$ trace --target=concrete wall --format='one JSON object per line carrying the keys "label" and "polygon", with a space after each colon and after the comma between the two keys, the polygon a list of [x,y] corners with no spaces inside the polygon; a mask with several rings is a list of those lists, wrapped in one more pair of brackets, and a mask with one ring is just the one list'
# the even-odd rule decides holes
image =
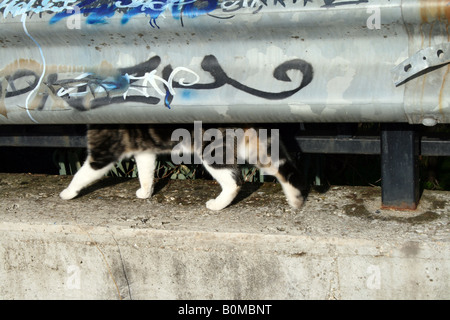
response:
{"label": "concrete wall", "polygon": [[[303,209],[297,213],[288,208],[278,186],[263,187],[222,212],[210,212],[204,206],[204,201],[192,200],[192,204],[177,204],[181,188],[191,190],[189,181],[177,181],[164,187],[149,201],[132,200],[137,181],[133,180],[95,190],[71,202],[61,201],[56,194],[69,180],[65,177],[0,176],[2,191],[0,233],[0,299],[288,299],[450,299],[450,247],[448,233],[448,193],[424,193],[418,213],[386,213],[375,207],[379,202],[380,189],[335,187],[325,194],[312,193]],[[199,181],[195,193],[216,192],[217,186]],[[270,205],[258,199],[270,196]]]}
{"label": "concrete wall", "polygon": [[303,236],[269,235],[126,229],[116,228],[43,225],[37,226],[18,224],[0,223],[0,236],[2,244],[0,250],[0,297],[7,299],[155,299],[436,299],[449,298],[449,276],[448,243],[424,244],[416,242],[396,243],[317,238]]}

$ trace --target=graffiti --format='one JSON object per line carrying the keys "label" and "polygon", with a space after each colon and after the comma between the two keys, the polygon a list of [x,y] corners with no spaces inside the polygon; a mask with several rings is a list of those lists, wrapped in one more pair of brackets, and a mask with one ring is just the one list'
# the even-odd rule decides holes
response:
{"label": "graffiti", "polygon": [[[160,96],[165,97],[169,94],[173,96],[176,94],[172,84],[173,80],[178,73],[185,72],[192,74],[195,78],[194,82],[188,83],[182,78],[179,83],[180,87],[188,87],[200,81],[198,75],[188,68],[180,67],[173,70],[166,80],[156,75],[156,69],[160,61],[160,57],[154,57],[143,64],[132,68],[121,69],[119,75],[108,77],[100,77],[92,73],[85,73],[73,79],[66,79],[58,81],[56,73],[51,75],[46,84],[55,95],[63,99],[72,107],[83,112],[88,109],[83,99],[87,96],[93,97],[89,104],[89,109],[113,103],[136,102],[151,104],[157,104],[161,99],[151,96],[148,90],[153,89]],[[158,85],[158,82],[164,85],[166,92],[162,91]],[[141,75],[140,70],[150,70]],[[166,107],[170,108],[170,104],[166,103]]]}
{"label": "graffiti", "polygon": [[0,10],[3,14],[4,19],[9,15],[13,17],[25,15],[32,13],[39,14],[46,12],[50,12],[54,13],[63,11],[69,9],[73,9],[72,5],[77,1],[75,0],[67,0],[63,2],[58,0],[52,1],[47,0],[41,1],[32,0],[28,2],[21,1],[17,0],[3,0],[0,4]]}
{"label": "graffiti", "polygon": [[[202,84],[198,83],[191,86],[190,89],[197,90],[210,90],[220,88],[227,84],[230,85],[240,91],[242,91],[254,96],[270,100],[279,100],[287,98],[293,95],[309,84],[313,78],[313,70],[312,65],[305,61],[300,59],[296,59],[287,61],[276,67],[273,73],[274,78],[280,81],[291,82],[291,79],[287,76],[287,71],[292,70],[297,70],[301,72],[303,76],[300,85],[296,88],[291,90],[279,92],[268,92],[249,87],[229,77],[220,65],[217,59],[214,55],[206,55],[201,63],[201,67],[204,71],[209,73],[213,77],[214,82]],[[163,70],[163,75],[171,72],[170,65]],[[181,87],[181,84],[175,82],[173,86],[177,88]],[[169,95],[169,101],[171,101],[171,97]]]}
{"label": "graffiti", "polygon": [[107,19],[111,18],[117,12],[122,14],[121,24],[125,24],[133,17],[139,15],[144,15],[150,17],[149,24],[153,27],[158,27],[156,20],[166,11],[171,11],[173,19],[182,19],[183,15],[192,18],[209,13],[217,8],[217,0],[136,0],[106,1],[86,0],[76,4],[78,12],[70,11],[66,10],[55,14],[49,22],[53,24],[63,19],[76,13],[82,14],[87,17],[86,23],[91,24],[103,24],[107,23]]}
{"label": "graffiti", "polygon": [[73,15],[79,14],[85,16],[87,24],[106,24],[110,18],[117,14],[122,14],[121,24],[127,24],[134,16],[143,15],[149,18],[149,24],[153,27],[159,28],[156,22],[158,18],[167,11],[171,12],[173,19],[180,20],[183,27],[183,17],[195,18],[204,15],[208,15],[215,18],[231,18],[235,16],[221,17],[210,14],[217,9],[221,10],[224,13],[232,13],[242,9],[251,9],[254,14],[260,12],[263,8],[271,6],[280,6],[284,7],[298,4],[304,7],[314,3],[322,3],[321,8],[329,8],[347,5],[355,5],[369,2],[369,0],[288,0],[268,0],[225,0],[221,1],[217,0],[120,0],[116,1],[96,0],[32,0],[28,2],[16,0],[0,0],[0,13],[2,13],[4,18],[10,15],[13,17],[26,15],[47,13],[53,15],[50,20],[50,24],[54,24]]}
{"label": "graffiti", "polygon": [[367,3],[370,1],[368,0],[350,0],[352,1],[344,0],[323,0],[324,4],[322,7],[330,8],[333,7],[348,5],[355,5],[363,3]]}
{"label": "graffiti", "polygon": [[[220,7],[223,12],[227,13],[231,12],[235,12],[242,9],[253,9],[252,13],[255,14],[259,12],[264,8],[272,5],[275,6],[281,6],[285,8],[287,4],[287,0],[268,0],[226,0],[220,3]],[[368,0],[355,0],[351,1],[345,0],[318,0],[317,2],[322,3],[322,8],[331,8],[339,6],[350,5],[354,4],[367,3],[370,1]],[[313,0],[303,0],[303,7],[306,7],[309,3],[313,4]],[[297,0],[292,0],[293,5],[297,4]]]}
{"label": "graffiti", "polygon": [[[173,97],[176,93],[172,85],[176,76],[183,72],[190,74],[195,78],[193,82],[186,82],[183,77],[176,83],[180,87],[188,87],[198,82],[199,78],[192,70],[182,67],[175,68],[165,80],[156,74],[156,69],[161,61],[160,57],[156,56],[147,61],[133,67],[119,69],[115,75],[107,76],[100,76],[92,72],[85,72],[73,78],[58,79],[58,73],[49,73],[43,83],[45,88],[39,90],[40,101],[36,103],[34,109],[42,110],[50,97],[63,99],[71,107],[79,111],[84,111],[97,108],[108,104],[132,102],[151,104],[157,104],[161,101],[158,95],[164,97],[169,94]],[[15,72],[11,76],[6,76],[4,80],[6,84],[5,89],[0,85],[0,100],[4,91],[4,99],[22,95],[35,90],[39,82],[39,76],[32,70],[23,69]],[[157,95],[152,97],[150,91],[154,91]],[[165,91],[161,90],[159,83],[164,87]],[[170,104],[165,105],[170,108]]]}
{"label": "graffiti", "polygon": [[85,15],[87,24],[104,24],[118,12],[122,15],[121,23],[126,24],[133,17],[137,15],[144,15],[150,18],[149,24],[153,27],[158,27],[155,20],[166,11],[171,11],[174,19],[182,19],[183,16],[194,18],[208,13],[216,9],[218,0],[122,0],[116,1],[94,0],[85,0],[81,1],[71,0],[50,0],[22,2],[17,0],[4,0],[0,2],[0,11],[5,19],[9,14],[13,17],[34,14],[50,13],[55,15],[50,20],[50,24],[54,24],[61,20],[76,14]]}
{"label": "graffiti", "polygon": [[[263,8],[271,6],[278,6],[287,7],[287,0],[267,0],[226,0],[220,3],[221,10],[225,13],[229,13],[238,11],[242,9],[252,9],[253,14],[259,13]],[[351,0],[353,1],[345,0],[316,0],[316,2],[322,3],[321,8],[330,8],[339,6],[350,5],[354,5],[364,3],[368,3],[370,0]],[[305,8],[308,4],[313,3],[313,0],[303,0],[301,3],[299,0],[299,4],[304,6]],[[297,0],[292,0],[293,5],[297,4]],[[231,16],[227,18],[234,17]]]}
{"label": "graffiti", "polygon": [[301,71],[302,79],[299,85],[294,89],[278,92],[265,91],[250,87],[228,76],[214,55],[208,55],[203,58],[200,66],[203,71],[209,74],[208,78],[212,77],[213,81],[208,83],[200,83],[200,76],[190,69],[183,67],[172,68],[170,64],[164,66],[161,76],[157,75],[157,69],[161,63],[160,56],[155,56],[144,62],[131,67],[121,68],[102,76],[94,72],[82,72],[75,77],[67,78],[62,77],[49,66],[45,78],[41,84],[38,64],[17,70],[11,74],[4,76],[0,72],[0,114],[6,116],[6,105],[5,100],[27,94],[34,91],[36,94],[30,106],[30,110],[43,110],[50,98],[54,102],[63,99],[64,105],[79,111],[85,111],[113,104],[119,104],[129,102],[151,105],[157,105],[162,101],[167,108],[171,109],[171,103],[179,88],[195,90],[213,90],[228,85],[240,91],[263,99],[274,100],[285,99],[293,95],[309,84],[313,78],[313,69],[310,63],[300,59],[295,59],[284,62],[275,68],[272,75],[277,81],[292,82],[288,75],[288,71],[294,70]]}

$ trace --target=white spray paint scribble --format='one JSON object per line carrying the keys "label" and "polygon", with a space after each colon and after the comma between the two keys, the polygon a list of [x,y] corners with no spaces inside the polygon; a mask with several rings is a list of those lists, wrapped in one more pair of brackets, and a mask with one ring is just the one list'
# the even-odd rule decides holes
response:
{"label": "white spray paint scribble", "polygon": [[156,75],[156,70],[149,72],[145,73],[143,77],[138,77],[127,75],[129,79],[136,80],[143,80],[142,85],[143,89],[138,89],[131,86],[124,94],[124,98],[125,100],[129,90],[133,90],[138,92],[145,96],[145,97],[149,97],[150,95],[147,90],[149,84],[159,95],[163,96],[167,95],[157,85],[156,81],[159,81],[164,84],[172,95],[176,95],[175,91],[172,84],[175,76],[178,72],[186,72],[191,74],[195,76],[195,81],[188,83],[186,83],[184,78],[180,78],[179,84],[185,87],[191,86],[199,82],[200,78],[195,72],[187,68],[183,67],[176,67],[171,73],[167,81],[161,77]]}
{"label": "white spray paint scribble", "polygon": [[[12,17],[23,15],[22,16],[32,13],[38,14],[46,12],[58,13],[64,11],[68,9],[73,9],[73,6],[71,4],[75,3],[78,0],[68,0],[60,1],[62,0],[48,1],[42,1],[41,5],[36,5],[37,0],[33,0],[28,2],[20,2],[17,0],[5,0],[0,3],[0,9],[4,9],[3,16],[5,19],[10,13]],[[61,1],[63,4],[61,5]]]}
{"label": "white spray paint scribble", "polygon": [[33,94],[37,91],[38,91],[41,84],[44,78],[45,74],[46,66],[46,62],[42,49],[40,45],[29,33],[26,26],[26,21],[27,15],[23,14],[21,19],[23,26],[24,31],[29,38],[35,43],[39,50],[41,56],[43,69],[41,76],[36,86],[28,95],[26,99],[25,106],[27,113],[29,117],[33,122],[38,123],[32,116],[29,109],[29,102]]}

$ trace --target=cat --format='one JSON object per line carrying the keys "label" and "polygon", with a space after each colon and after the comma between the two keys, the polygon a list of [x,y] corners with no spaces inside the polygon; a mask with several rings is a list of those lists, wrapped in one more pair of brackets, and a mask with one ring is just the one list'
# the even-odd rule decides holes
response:
{"label": "cat", "polygon": [[[59,194],[62,199],[67,200],[75,198],[82,189],[98,180],[106,174],[116,162],[124,158],[134,156],[137,167],[140,187],[136,192],[137,197],[143,199],[149,198],[153,192],[154,171],[156,166],[156,157],[160,154],[171,154],[176,147],[180,147],[180,141],[172,141],[173,131],[179,129],[195,134],[193,125],[154,124],[150,125],[104,124],[95,125],[89,125],[87,130],[88,154],[86,161],[75,175],[67,188]],[[258,159],[254,164],[265,173],[275,176],[280,183],[290,206],[294,208],[300,208],[306,197],[306,188],[303,177],[291,160],[283,144],[279,141],[277,150],[271,144],[268,135],[263,136],[253,127],[247,127],[242,130],[248,137],[233,137],[233,162],[225,161],[226,146],[230,147],[229,141],[216,148],[214,152],[223,151],[222,156],[217,152],[215,160],[223,156],[223,161],[213,161],[204,155],[208,146],[214,144],[203,137],[200,146],[195,150],[195,143],[188,142],[187,147],[179,151],[191,153],[201,158],[203,166],[220,185],[222,190],[218,197],[206,202],[206,207],[211,210],[220,210],[230,205],[238,193],[243,182],[238,158],[248,160],[261,149],[258,143],[259,139],[264,140],[268,143],[270,152],[266,152],[264,162],[263,157]],[[215,130],[226,136],[230,127],[222,127]],[[201,134],[207,133],[206,127],[201,127]],[[277,159],[274,161],[274,151],[277,151]],[[216,142],[213,138],[208,140]]]}

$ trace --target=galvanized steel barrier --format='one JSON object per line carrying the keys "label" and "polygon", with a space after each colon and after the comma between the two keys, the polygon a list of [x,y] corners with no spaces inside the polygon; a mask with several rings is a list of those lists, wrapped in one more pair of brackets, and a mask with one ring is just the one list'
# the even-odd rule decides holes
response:
{"label": "galvanized steel barrier", "polygon": [[0,124],[34,124],[192,122],[196,120],[212,122],[401,122],[432,124],[450,122],[449,37],[450,1],[440,0],[126,0],[119,1],[70,0],[0,0]]}

